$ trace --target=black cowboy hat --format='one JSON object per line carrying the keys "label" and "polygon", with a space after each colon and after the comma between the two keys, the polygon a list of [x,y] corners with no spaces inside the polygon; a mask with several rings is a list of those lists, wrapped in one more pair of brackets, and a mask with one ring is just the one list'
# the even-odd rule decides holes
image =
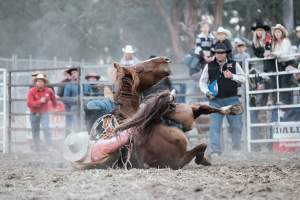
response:
{"label": "black cowboy hat", "polygon": [[224,53],[229,53],[230,51],[223,42],[217,42],[214,47],[211,51],[214,53],[221,53],[226,52]]}
{"label": "black cowboy hat", "polygon": [[68,67],[65,71],[66,73],[71,74],[72,71],[78,71],[78,67]]}
{"label": "black cowboy hat", "polygon": [[261,28],[265,30],[265,31],[269,31],[270,30],[270,26],[267,25],[262,22],[262,21],[259,20],[257,21],[251,26],[251,30],[254,31],[259,28]]}
{"label": "black cowboy hat", "polygon": [[95,77],[98,81],[99,80],[101,76],[94,72],[89,72],[91,73],[88,73],[85,77],[86,80],[91,77]]}

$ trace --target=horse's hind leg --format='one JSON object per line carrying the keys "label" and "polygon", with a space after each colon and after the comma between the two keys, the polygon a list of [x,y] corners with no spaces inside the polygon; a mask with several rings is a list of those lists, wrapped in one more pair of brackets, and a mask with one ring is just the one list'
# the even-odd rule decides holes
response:
{"label": "horse's hind leg", "polygon": [[219,113],[225,115],[234,115],[241,114],[243,111],[242,106],[239,104],[226,106],[219,108],[215,108],[208,105],[202,104],[191,104],[192,112],[193,110],[194,119],[198,118],[200,115],[204,114]]}
{"label": "horse's hind leg", "polygon": [[193,110],[194,119],[198,118],[200,115],[205,114],[209,114],[218,112],[222,111],[220,109],[214,108],[208,105],[204,104],[191,104],[192,112]]}
{"label": "horse's hind leg", "polygon": [[199,162],[199,163],[196,164],[210,165],[210,164],[206,159],[204,156],[204,153],[206,149],[207,145],[203,143],[195,147],[191,150],[186,152],[181,163],[180,167],[182,167],[189,163],[194,157],[198,158]]}

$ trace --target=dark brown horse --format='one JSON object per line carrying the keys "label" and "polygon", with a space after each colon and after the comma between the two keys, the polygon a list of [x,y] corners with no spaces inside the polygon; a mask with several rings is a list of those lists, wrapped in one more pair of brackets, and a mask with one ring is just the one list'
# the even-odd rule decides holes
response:
{"label": "dark brown horse", "polygon": [[[131,127],[135,127],[135,133],[133,138],[134,150],[132,163],[134,167],[170,167],[176,169],[182,167],[196,157],[196,163],[199,164],[209,165],[209,163],[204,157],[204,153],[206,148],[206,144],[199,145],[190,151],[187,151],[187,147],[188,141],[183,132],[179,129],[165,125],[161,120],[162,116],[184,125],[188,129],[190,129],[195,119],[202,114],[209,114],[215,112],[226,114],[235,114],[235,107],[223,109],[218,109],[202,104],[174,104],[169,92],[162,93],[156,97],[151,98],[142,105],[142,108],[139,109],[139,96],[141,80],[139,75],[134,68],[125,68],[116,64],[114,66],[117,72],[114,90],[115,98],[119,105],[117,113],[121,114],[122,118],[127,120],[116,129],[116,131],[126,129]],[[146,84],[145,79],[143,84],[149,86],[154,84],[150,82]],[[156,76],[149,80],[159,80]],[[154,72],[150,72],[149,77]]]}

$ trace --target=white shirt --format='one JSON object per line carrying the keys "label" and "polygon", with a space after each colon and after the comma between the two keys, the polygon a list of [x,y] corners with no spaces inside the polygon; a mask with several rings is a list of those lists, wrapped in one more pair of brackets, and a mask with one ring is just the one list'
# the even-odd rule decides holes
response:
{"label": "white shirt", "polygon": [[[199,81],[199,85],[201,92],[203,92],[205,95],[208,91],[209,93],[208,85],[209,79],[208,68],[208,64],[206,64],[203,71]],[[245,77],[244,72],[241,67],[239,63],[236,62],[236,74],[233,74],[233,76],[232,80],[237,82],[238,83],[244,83],[245,81]]]}
{"label": "white shirt", "polygon": [[131,66],[136,64],[140,62],[140,60],[135,57],[134,57],[130,60],[126,60],[125,57],[122,57],[121,61],[120,59],[120,64],[127,66]]}
{"label": "white shirt", "polygon": [[272,51],[272,54],[276,56],[279,60],[280,61],[289,60],[289,59],[291,55],[292,54],[293,54],[292,46],[290,40],[288,38],[284,38],[281,43],[277,44]]}

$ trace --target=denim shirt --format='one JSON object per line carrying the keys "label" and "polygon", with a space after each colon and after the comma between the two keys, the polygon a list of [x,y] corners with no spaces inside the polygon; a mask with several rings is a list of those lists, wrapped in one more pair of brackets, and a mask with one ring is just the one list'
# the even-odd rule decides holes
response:
{"label": "denim shirt", "polygon": [[[63,97],[77,97],[79,95],[80,91],[80,89],[77,82],[76,81],[72,81],[72,82],[67,83],[64,89],[64,93]],[[84,84],[83,87],[83,94],[86,96],[91,96],[89,95],[93,94],[92,86],[89,84]],[[70,107],[77,104],[77,98],[65,98],[64,101],[65,104]]]}

